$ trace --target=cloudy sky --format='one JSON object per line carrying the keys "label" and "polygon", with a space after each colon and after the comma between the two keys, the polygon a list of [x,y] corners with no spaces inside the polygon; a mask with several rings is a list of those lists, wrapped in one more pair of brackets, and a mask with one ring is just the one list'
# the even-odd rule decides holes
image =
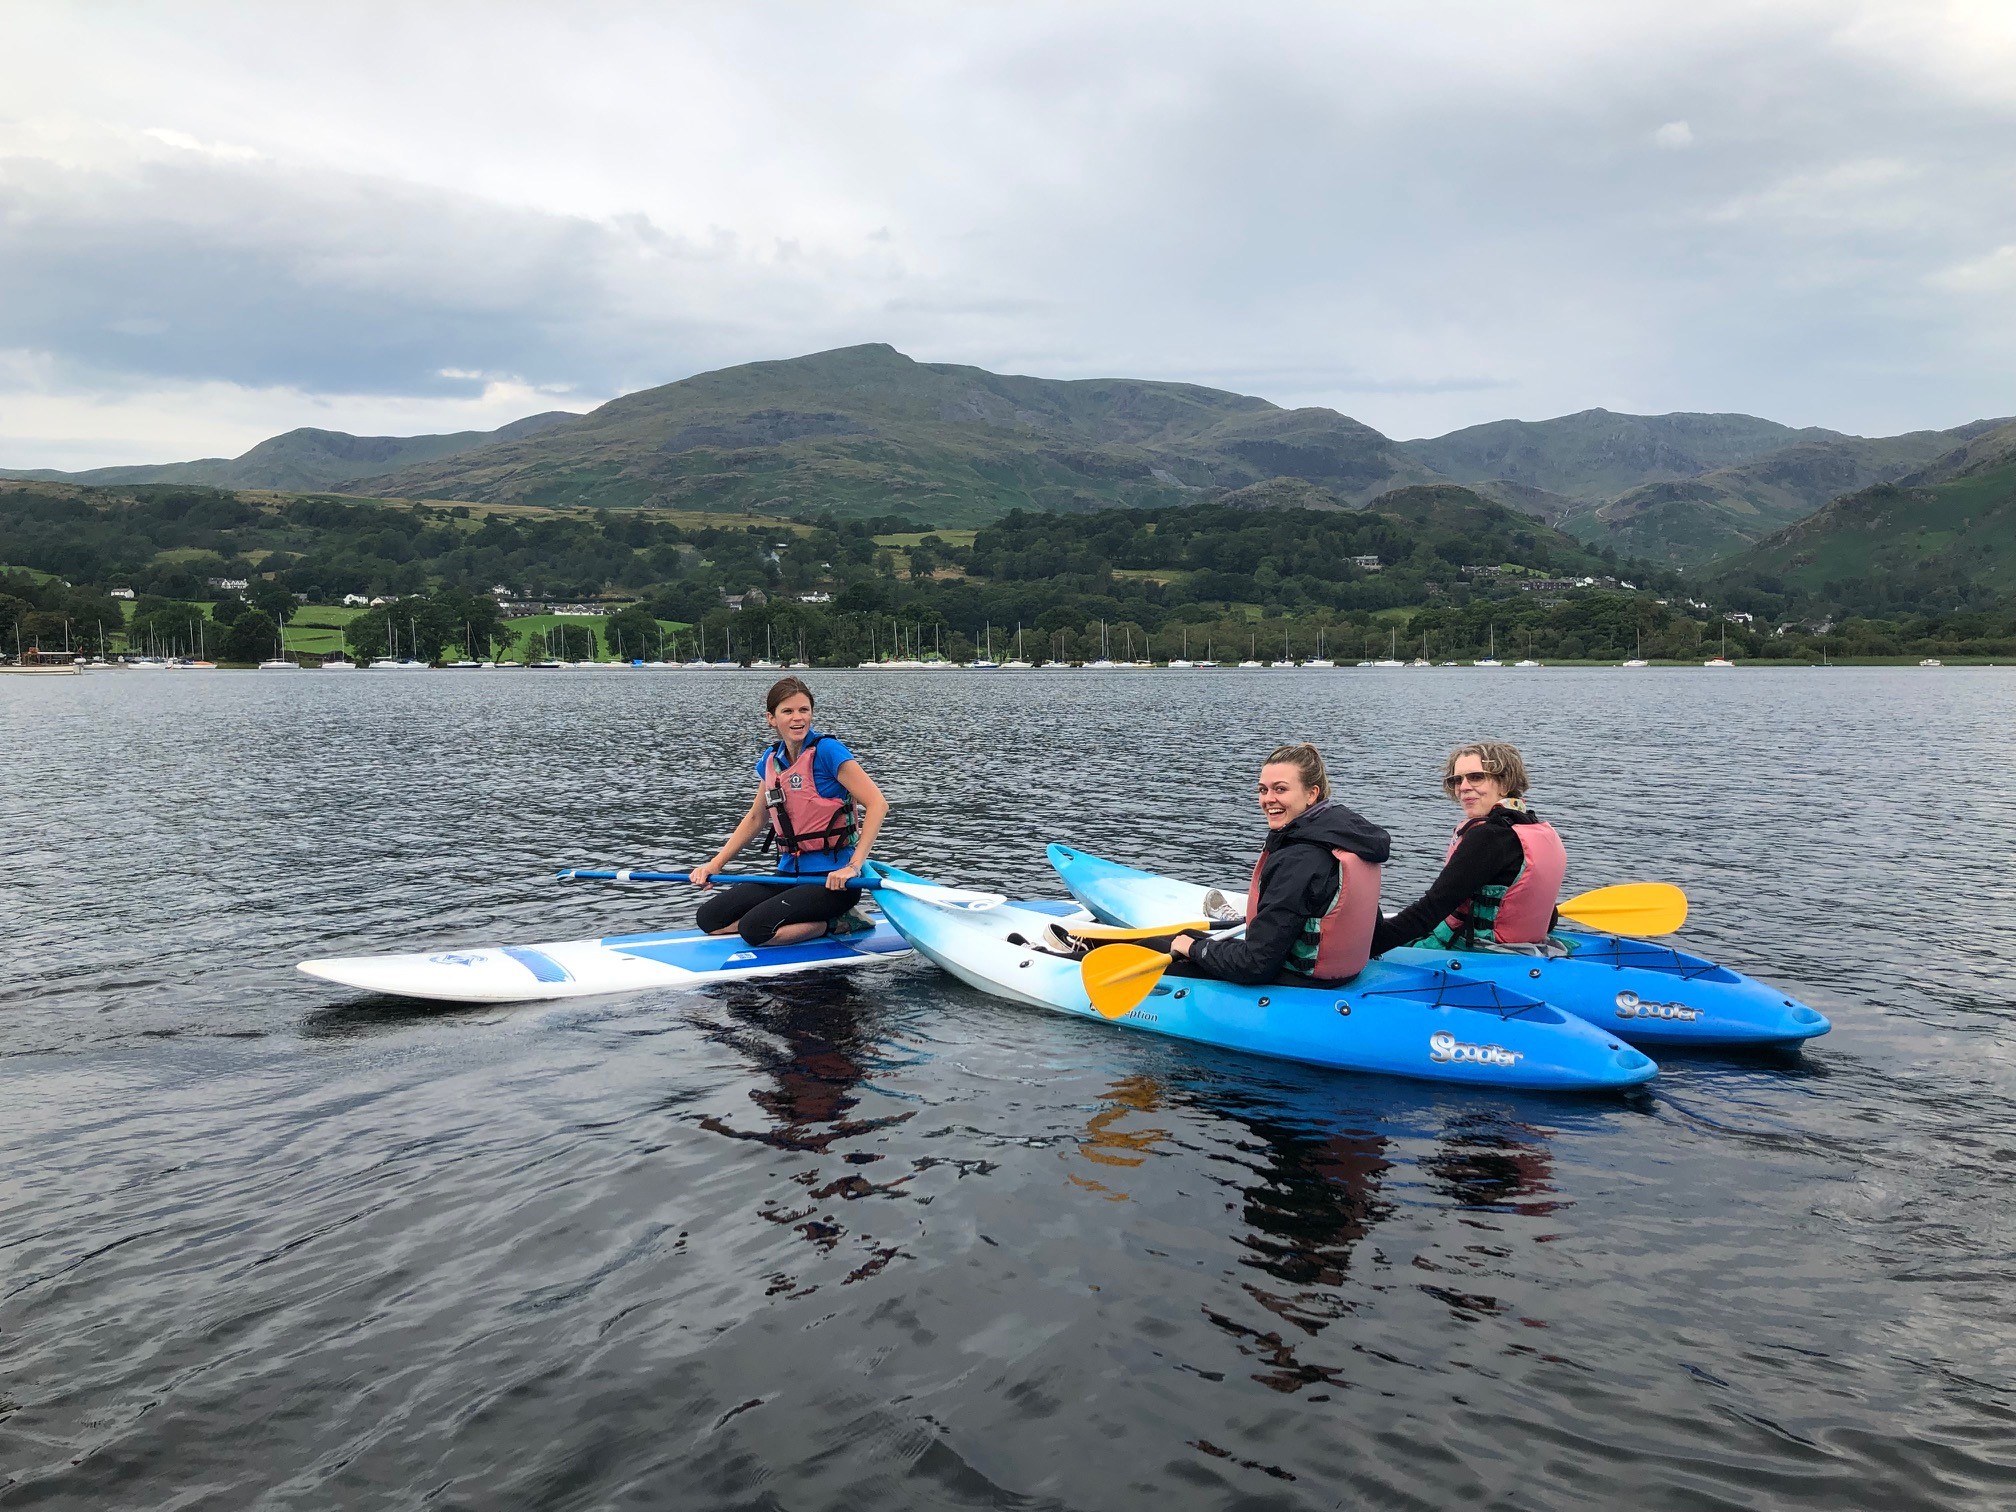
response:
{"label": "cloudy sky", "polygon": [[8,0],[0,25],[0,465],[69,467],[232,454],[296,424],[389,434],[490,426],[542,408],[577,408],[714,367],[881,339],[916,357],[1052,377],[1168,377],[1340,409],[1398,437],[1589,408],[1735,410],[1874,435],[2016,412],[2016,10],[2007,0],[1329,0],[1325,3],[679,4],[77,4]]}

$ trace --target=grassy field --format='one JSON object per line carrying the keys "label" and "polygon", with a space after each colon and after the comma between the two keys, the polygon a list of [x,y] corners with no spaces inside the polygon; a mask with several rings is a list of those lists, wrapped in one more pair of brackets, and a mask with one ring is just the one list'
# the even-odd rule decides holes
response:
{"label": "grassy field", "polygon": [[[578,625],[588,628],[597,638],[599,659],[605,651],[602,645],[605,618],[592,616],[566,616],[547,614],[512,618],[506,622],[507,628],[522,638],[528,631],[541,634],[561,624]],[[674,639],[690,629],[687,623],[661,620],[657,622],[665,632],[665,652],[668,659],[673,655]],[[691,637],[687,637],[683,659],[689,659],[693,654]],[[646,659],[655,659],[658,647],[645,648],[651,654]],[[634,649],[626,646],[626,654]]]}
{"label": "grassy field", "polygon": [[371,612],[366,606],[347,606],[320,604],[302,604],[295,612],[294,623],[306,622],[321,625],[344,627],[360,615]]}
{"label": "grassy field", "polygon": [[343,649],[343,633],[342,629],[307,625],[296,622],[283,627],[284,648],[289,652],[327,655],[333,654]]}

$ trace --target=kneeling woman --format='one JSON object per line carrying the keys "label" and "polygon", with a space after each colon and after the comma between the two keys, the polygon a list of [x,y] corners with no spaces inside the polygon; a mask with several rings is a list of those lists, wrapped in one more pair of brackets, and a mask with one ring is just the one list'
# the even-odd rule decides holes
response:
{"label": "kneeling woman", "polygon": [[766,720],[779,737],[756,761],[758,788],[747,813],[713,858],[690,872],[691,882],[704,888],[767,824],[779,851],[778,874],[807,878],[801,886],[742,883],[702,902],[695,922],[710,935],[738,932],[750,946],[791,943],[819,937],[861,900],[861,889],[853,886],[888,812],[888,801],[845,744],[812,728],[814,696],[803,680],[791,675],[774,683],[766,698]]}
{"label": "kneeling woman", "polygon": [[1247,926],[1243,938],[1178,936],[1169,948],[1197,974],[1248,985],[1276,982],[1340,981],[1356,975],[1368,962],[1378,909],[1381,868],[1390,851],[1386,832],[1332,799],[1324,763],[1314,745],[1281,746],[1269,756],[1260,773],[1257,798],[1269,832],[1248,891]]}
{"label": "kneeling woman", "polygon": [[1445,761],[1444,790],[1461,806],[1466,817],[1452,837],[1441,874],[1419,901],[1379,923],[1374,942],[1375,954],[1404,945],[1461,949],[1544,944],[1556,921],[1556,909],[1566,869],[1565,849],[1556,831],[1526,805],[1527,775],[1518,749],[1503,742],[1479,742],[1460,747]]}

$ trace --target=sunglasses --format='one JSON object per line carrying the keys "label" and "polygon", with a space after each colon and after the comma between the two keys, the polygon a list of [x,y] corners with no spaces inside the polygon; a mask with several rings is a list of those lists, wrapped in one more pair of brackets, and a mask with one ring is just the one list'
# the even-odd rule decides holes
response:
{"label": "sunglasses", "polygon": [[1482,784],[1497,779],[1498,774],[1483,771],[1455,773],[1445,778],[1444,786],[1452,790],[1470,783]]}

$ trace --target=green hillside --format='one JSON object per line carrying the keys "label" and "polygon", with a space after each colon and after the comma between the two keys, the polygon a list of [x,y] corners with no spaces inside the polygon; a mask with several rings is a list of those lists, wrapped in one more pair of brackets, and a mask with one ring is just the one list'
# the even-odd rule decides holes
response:
{"label": "green hillside", "polygon": [[1645,484],[1596,507],[1571,514],[1557,522],[1584,540],[1616,547],[1623,554],[1694,567],[1747,546],[1811,514],[1832,499],[1880,483],[1897,480],[1934,463],[2002,422],[1987,420],[1944,431],[1923,431],[1882,438],[1842,437],[1797,442],[1735,466],[1718,468],[1693,478]]}
{"label": "green hillside", "polygon": [[1750,589],[1782,599],[1790,607],[1840,614],[1926,613],[1989,607],[2016,595],[2016,452],[1948,481],[1917,486],[1881,484],[1847,496],[1716,567],[1717,580],[1732,589]]}
{"label": "green hillside", "polygon": [[1505,420],[1464,428],[1436,438],[1398,443],[1401,451],[1445,477],[1470,485],[1500,480],[1572,499],[1595,502],[1650,482],[1686,478],[1747,461],[1795,442],[1834,439],[1838,433],[1814,428],[1799,430],[1745,414],[1677,413],[1653,416],[1621,414],[1598,408],[1539,422]]}
{"label": "green hillside", "polygon": [[885,345],[874,344],[722,370],[623,397],[552,433],[498,444],[380,477],[373,490],[431,499],[752,510],[781,516],[827,510],[852,517],[901,511],[940,525],[977,525],[1017,508],[1067,512],[1118,506],[1165,507],[1281,475],[1306,479],[1353,501],[1432,476],[1376,431],[1326,409],[1285,411],[1259,399],[1191,385],[1118,379],[1065,381],[995,374],[969,366],[918,363]]}
{"label": "green hillside", "polygon": [[[899,516],[748,523],[662,511],[431,504],[159,486],[97,489],[33,482],[0,483],[0,556],[62,580],[10,579],[7,590],[33,633],[121,620],[107,596],[114,587],[136,591],[155,639],[192,639],[189,622],[252,602],[266,615],[293,614],[293,599],[331,607],[347,595],[400,597],[399,615],[439,620],[431,645],[496,612],[492,587],[551,602],[629,600],[656,621],[704,627],[715,644],[753,645],[756,632],[842,660],[886,648],[888,620],[962,637],[972,626],[1022,624],[1056,638],[1056,654],[1081,654],[1100,620],[1143,634],[1186,625],[1226,643],[1255,634],[1305,639],[1322,630],[1385,638],[1382,617],[1422,605],[1478,609],[1474,631],[1523,619],[1540,646],[1551,608],[1581,592],[1563,580],[1611,576],[1603,558],[1582,543],[1457,485],[1410,485],[1350,507],[1302,480],[1279,480],[1211,503],[1066,513],[1017,509],[979,531],[921,530]],[[352,649],[370,653],[375,613],[350,621]],[[342,611],[325,606],[301,627],[333,625]],[[247,579],[242,593],[217,580]]]}
{"label": "green hillside", "polygon": [[0,470],[0,478],[67,482],[91,486],[182,483],[224,488],[305,491],[329,489],[366,480],[418,462],[443,458],[498,441],[535,435],[576,419],[572,413],[556,411],[530,416],[495,430],[399,437],[365,436],[303,427],[268,439],[235,459],[212,458],[180,463],[110,467],[72,473],[44,470]]}
{"label": "green hillside", "polygon": [[1328,408],[1283,409],[1263,399],[1189,384],[1117,379],[1059,381],[914,360],[880,343],[713,371],[616,399],[586,415],[544,413],[492,431],[395,438],[303,429],[269,439],[237,459],[7,476],[103,486],[187,485],[400,498],[483,510],[617,508],[768,523],[828,514],[855,520],[895,515],[940,528],[976,528],[1017,509],[1077,515],[1119,507],[1161,509],[1220,499],[1237,507],[1354,509],[1403,487],[1456,484],[1626,558],[1693,568],[1757,542],[1838,496],[1882,482],[1935,482],[1977,462],[1993,421],[1887,438],[1854,437],[1737,414],[1628,415],[1597,409],[1540,421],[1503,420],[1403,444]]}

